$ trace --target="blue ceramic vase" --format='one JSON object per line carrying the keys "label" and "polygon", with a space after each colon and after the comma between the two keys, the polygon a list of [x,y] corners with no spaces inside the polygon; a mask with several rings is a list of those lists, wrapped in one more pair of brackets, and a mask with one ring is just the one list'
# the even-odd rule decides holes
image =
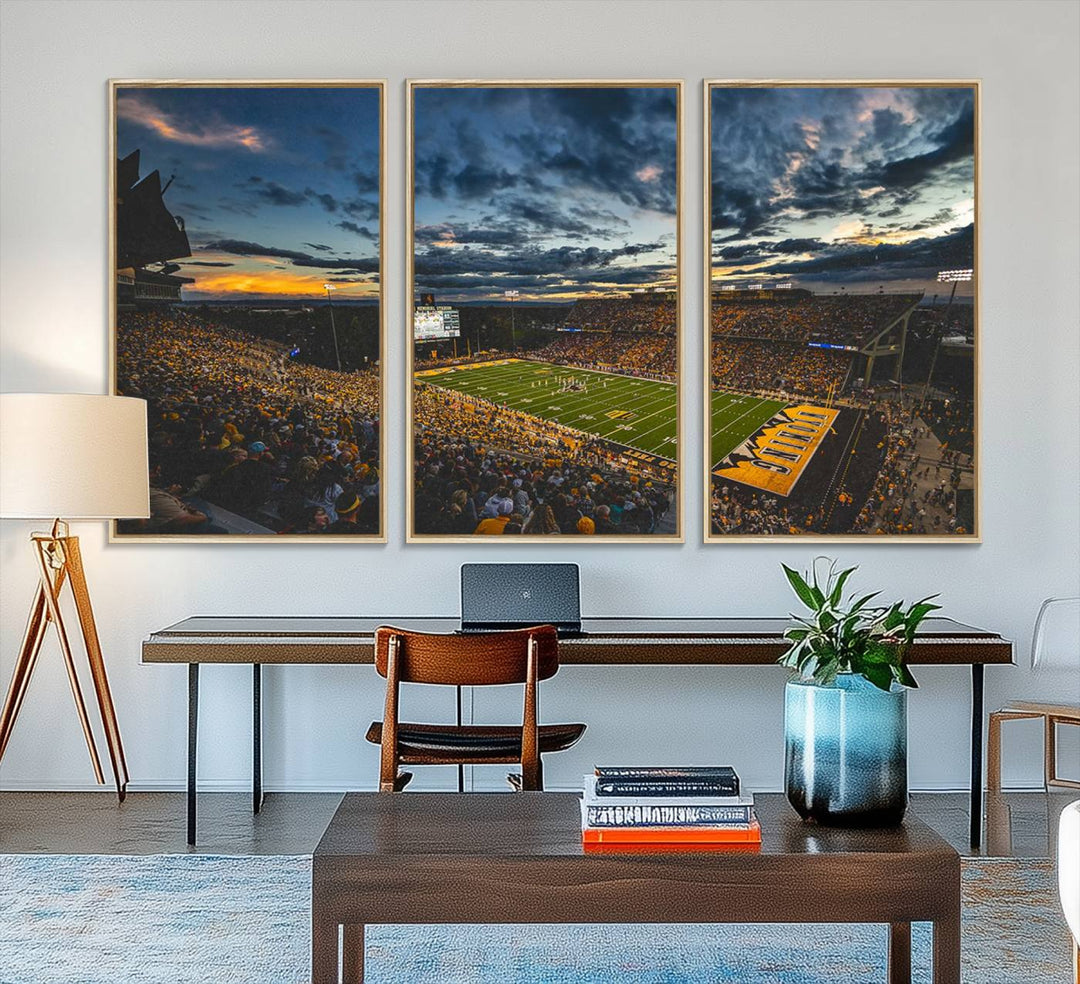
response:
{"label": "blue ceramic vase", "polygon": [[886,826],[900,823],[907,808],[907,689],[894,683],[890,692],[883,691],[858,674],[839,674],[831,687],[800,680],[789,681],[785,693],[785,784],[789,802],[804,819],[837,826]]}

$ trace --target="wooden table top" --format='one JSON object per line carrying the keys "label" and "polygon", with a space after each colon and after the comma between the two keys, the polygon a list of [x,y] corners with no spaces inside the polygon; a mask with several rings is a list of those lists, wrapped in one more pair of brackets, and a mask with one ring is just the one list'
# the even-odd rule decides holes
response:
{"label": "wooden table top", "polygon": [[[582,856],[580,797],[574,793],[531,792],[515,793],[397,793],[347,793],[313,854],[319,862],[334,858],[367,858],[376,863],[432,858],[489,859],[537,859]],[[892,828],[870,829],[827,828],[803,822],[780,793],[755,795],[755,807],[762,829],[762,849],[757,853],[678,850],[677,857],[692,856],[694,865],[727,865],[740,858],[817,857],[847,855],[904,856],[912,864],[920,858],[934,860],[958,857],[956,850],[924,823],[910,814],[901,826]],[[626,857],[640,852],[588,852],[588,857]]]}
{"label": "wooden table top", "polygon": [[[143,663],[249,663],[372,664],[374,657],[374,631],[379,625],[388,624],[419,631],[452,632],[460,625],[458,617],[358,616],[194,616],[152,633],[142,646]],[[787,647],[781,635],[791,621],[785,617],[584,617],[582,636],[560,640],[561,664],[674,664],[761,665],[773,663]],[[913,664],[1012,663],[1013,645],[998,634],[946,618],[927,618],[907,658]]]}

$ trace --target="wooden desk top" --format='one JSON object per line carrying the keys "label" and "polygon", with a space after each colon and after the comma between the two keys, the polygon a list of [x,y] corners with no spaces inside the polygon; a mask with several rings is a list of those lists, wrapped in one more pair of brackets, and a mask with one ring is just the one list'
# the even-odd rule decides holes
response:
{"label": "wooden desk top", "polygon": [[[452,632],[460,625],[457,617],[285,616],[194,616],[155,632],[142,645],[143,663],[372,664],[374,657],[374,630],[385,623],[419,631]],[[787,646],[782,637],[788,618],[706,617],[650,618],[594,617],[582,619],[583,635],[560,641],[560,662],[565,665],[708,665],[764,665],[773,663]],[[912,664],[1007,664],[1013,661],[1013,644],[996,634],[946,618],[932,618],[925,621],[907,660]]]}

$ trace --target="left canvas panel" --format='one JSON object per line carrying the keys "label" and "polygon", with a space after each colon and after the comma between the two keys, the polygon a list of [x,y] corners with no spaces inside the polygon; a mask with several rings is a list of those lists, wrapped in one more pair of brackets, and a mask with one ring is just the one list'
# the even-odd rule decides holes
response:
{"label": "left canvas panel", "polygon": [[148,401],[151,518],[113,523],[113,538],[348,542],[385,540],[381,428],[384,332],[382,268],[385,86],[378,81],[198,83],[112,82],[110,212],[112,375],[114,392]]}

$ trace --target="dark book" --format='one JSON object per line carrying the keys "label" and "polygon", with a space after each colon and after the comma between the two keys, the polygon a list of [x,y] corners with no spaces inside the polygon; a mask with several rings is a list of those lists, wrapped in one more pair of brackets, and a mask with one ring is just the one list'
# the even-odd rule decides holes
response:
{"label": "dark book", "polygon": [[738,776],[730,766],[710,767],[676,767],[634,768],[624,767],[596,768],[596,795],[601,796],[738,796],[740,789]]}
{"label": "dark book", "polygon": [[702,797],[733,796],[738,794],[738,785],[724,782],[636,782],[624,780],[598,780],[595,789],[597,797]]}

